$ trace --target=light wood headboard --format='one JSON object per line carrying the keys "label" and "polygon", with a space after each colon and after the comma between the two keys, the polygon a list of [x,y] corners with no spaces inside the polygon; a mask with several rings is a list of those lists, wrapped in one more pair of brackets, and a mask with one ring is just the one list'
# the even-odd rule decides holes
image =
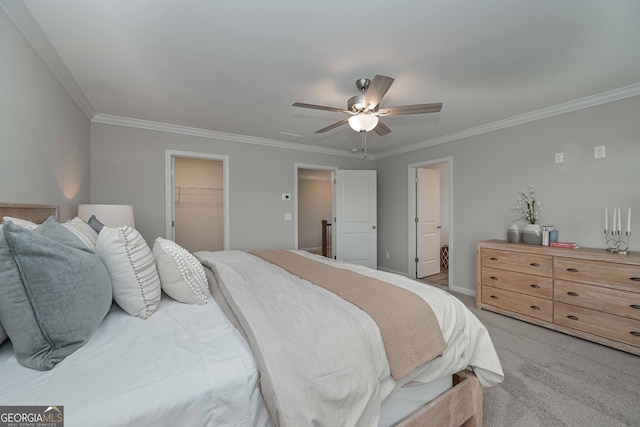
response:
{"label": "light wood headboard", "polygon": [[0,203],[0,222],[3,216],[9,216],[26,220],[39,224],[44,222],[49,216],[54,215],[59,221],[59,207],[56,205],[22,204],[8,203]]}

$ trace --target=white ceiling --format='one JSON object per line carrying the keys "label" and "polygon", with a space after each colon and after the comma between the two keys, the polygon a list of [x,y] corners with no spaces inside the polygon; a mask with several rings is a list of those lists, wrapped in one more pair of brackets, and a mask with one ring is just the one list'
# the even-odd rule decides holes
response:
{"label": "white ceiling", "polygon": [[366,1],[218,0],[25,0],[25,4],[96,113],[171,124],[274,140],[279,132],[303,136],[297,143],[350,151],[361,146],[361,135],[344,126],[321,135],[313,132],[345,117],[341,113],[294,108],[293,101],[346,108],[346,99],[357,94],[356,79],[382,74],[396,79],[380,106],[386,107],[419,103],[444,102],[441,113],[384,118],[392,133],[381,137],[372,132],[366,134],[369,153],[388,153],[494,123],[588,97],[607,99],[602,93],[617,90],[624,97],[640,93],[640,0],[370,0]]}

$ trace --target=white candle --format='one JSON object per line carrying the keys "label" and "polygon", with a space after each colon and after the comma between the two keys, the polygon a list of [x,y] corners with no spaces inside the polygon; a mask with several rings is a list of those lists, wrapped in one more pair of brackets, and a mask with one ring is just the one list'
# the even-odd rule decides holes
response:
{"label": "white candle", "polygon": [[627,225],[627,233],[630,233],[631,215],[631,209],[629,206],[628,210]]}
{"label": "white candle", "polygon": [[618,207],[618,215],[617,220],[618,222],[617,227],[618,225],[617,231],[620,232],[621,230],[621,209],[622,208]]}
{"label": "white candle", "polygon": [[605,214],[604,225],[604,229],[605,233],[607,232],[608,228],[608,207],[605,207]]}
{"label": "white candle", "polygon": [[612,232],[615,233],[616,231],[616,216],[617,208],[615,207],[614,206],[613,217]]}

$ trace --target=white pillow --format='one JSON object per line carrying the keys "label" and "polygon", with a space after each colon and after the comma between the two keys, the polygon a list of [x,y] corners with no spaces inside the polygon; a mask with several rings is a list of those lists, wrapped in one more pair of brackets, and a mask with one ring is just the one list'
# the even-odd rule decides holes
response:
{"label": "white pillow", "polygon": [[30,230],[33,230],[39,226],[39,224],[26,220],[18,218],[8,216],[4,216],[3,219],[4,222],[10,221],[14,223],[16,225],[18,225]]}
{"label": "white pillow", "polygon": [[153,252],[160,277],[161,286],[163,291],[172,298],[180,302],[191,304],[197,304],[202,305],[207,303],[209,293],[207,280],[204,269],[200,262],[190,253],[185,249],[172,241],[158,237],[155,241],[153,247]]}
{"label": "white pillow", "polygon": [[70,231],[86,246],[93,251],[95,251],[97,242],[98,234],[90,225],[78,217],[76,217],[62,224],[62,225]]}
{"label": "white pillow", "polygon": [[112,281],[114,301],[128,314],[146,319],[156,310],[161,298],[161,288],[157,268],[150,248],[137,230],[128,226],[113,228],[104,226],[98,236],[96,252],[106,266]]}

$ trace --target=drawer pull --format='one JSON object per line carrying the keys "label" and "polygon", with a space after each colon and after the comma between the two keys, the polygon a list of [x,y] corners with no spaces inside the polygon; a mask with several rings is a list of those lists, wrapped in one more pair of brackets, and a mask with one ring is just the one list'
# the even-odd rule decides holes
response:
{"label": "drawer pull", "polygon": [[570,319],[575,320],[579,320],[579,318],[577,316],[571,315],[566,316]]}
{"label": "drawer pull", "polygon": [[630,280],[638,282],[640,282],[640,277],[631,277]]}
{"label": "drawer pull", "polygon": [[630,305],[630,307],[634,309],[639,309],[640,311],[640,305],[634,304]]}
{"label": "drawer pull", "polygon": [[530,287],[537,289],[541,288],[540,287],[540,285],[536,284],[531,284]]}
{"label": "drawer pull", "polygon": [[530,265],[533,267],[540,267],[540,264],[536,263],[531,263]]}
{"label": "drawer pull", "polygon": [[498,261],[498,258],[494,257],[491,257],[490,260],[493,261]]}
{"label": "drawer pull", "polygon": [[572,272],[578,272],[578,270],[574,268],[568,268],[567,271]]}
{"label": "drawer pull", "polygon": [[497,276],[491,276],[490,279],[493,280],[499,280]]}
{"label": "drawer pull", "polygon": [[532,308],[530,309],[536,310],[540,310],[540,307],[534,305],[530,306]]}
{"label": "drawer pull", "polygon": [[495,295],[491,295],[490,298],[494,299],[498,299],[499,298]]}
{"label": "drawer pull", "polygon": [[640,332],[634,331],[630,331],[630,335],[631,334],[635,336],[640,337]]}
{"label": "drawer pull", "polygon": [[580,295],[575,292],[571,291],[566,293],[569,295],[572,296],[578,296]]}

